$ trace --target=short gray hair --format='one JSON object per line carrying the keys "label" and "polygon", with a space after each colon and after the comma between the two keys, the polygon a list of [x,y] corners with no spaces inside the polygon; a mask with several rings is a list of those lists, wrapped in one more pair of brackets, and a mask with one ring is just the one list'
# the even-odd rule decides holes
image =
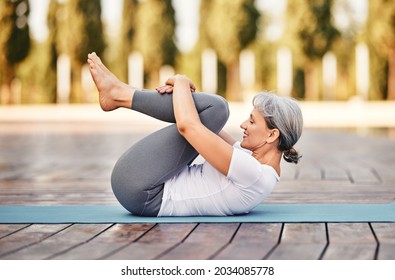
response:
{"label": "short gray hair", "polygon": [[278,96],[272,92],[268,92],[264,91],[256,95],[253,100],[253,106],[262,114],[266,121],[268,128],[271,129],[277,128],[280,132],[278,150],[284,153],[283,157],[287,162],[298,163],[301,156],[299,154],[293,147],[301,136],[303,128],[303,118],[301,110],[295,99],[287,97]]}

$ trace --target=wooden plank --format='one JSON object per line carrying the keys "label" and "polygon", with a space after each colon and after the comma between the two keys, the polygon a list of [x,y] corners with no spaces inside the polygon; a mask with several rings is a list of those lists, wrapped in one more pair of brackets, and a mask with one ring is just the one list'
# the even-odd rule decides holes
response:
{"label": "wooden plank", "polygon": [[239,226],[237,223],[207,224],[203,223],[198,226],[188,237],[185,241],[179,244],[173,249],[160,257],[160,259],[210,259],[226,245],[230,242]]}
{"label": "wooden plank", "polygon": [[319,181],[323,179],[323,172],[321,168],[316,164],[303,164],[298,170],[297,176],[297,180],[306,181]]}
{"label": "wooden plank", "polygon": [[29,226],[29,224],[0,224],[0,239],[5,237],[18,231]]}
{"label": "wooden plank", "polygon": [[90,181],[60,181],[55,183],[53,182],[27,182],[22,180],[20,181],[12,181],[0,182],[2,186],[0,189],[0,203],[3,205],[44,205],[61,204],[68,205],[79,204],[79,205],[86,204],[88,200],[90,204],[108,204],[117,203],[110,186],[108,182],[98,182],[94,180]]}
{"label": "wooden plank", "polygon": [[325,166],[324,169],[324,180],[343,181],[350,181],[350,179],[348,175],[346,170],[339,166],[332,165],[328,166]]}
{"label": "wooden plank", "polygon": [[[44,192],[48,192],[49,193],[53,192],[61,194],[66,193],[72,193],[70,192],[88,194],[92,192],[92,191],[99,192],[111,193],[111,187],[109,186],[109,182],[98,181],[91,177],[91,180],[82,182],[78,180],[62,180],[54,182],[29,181],[19,180],[12,180],[0,181],[1,183],[0,194],[18,194],[25,193],[36,194]],[[81,187],[82,184],[85,187]],[[54,188],[55,185],[58,188]]]}
{"label": "wooden plank", "polygon": [[26,247],[13,253],[6,256],[7,259],[25,259],[29,260],[38,259],[49,259],[56,256],[56,255],[80,245],[92,238],[99,233],[107,228],[110,225],[102,224],[75,224],[42,241],[31,246]]}
{"label": "wooden plank", "polygon": [[[350,191],[338,192],[340,193],[321,192],[317,191],[313,192],[302,191],[298,193],[290,192],[273,192],[268,199],[266,203],[314,203],[330,204],[343,203],[363,203],[372,204],[389,203],[393,202],[393,191],[379,191],[376,193],[372,191],[366,193],[361,193],[356,190],[354,192]],[[371,188],[373,190],[372,185]]]}
{"label": "wooden plank", "polygon": [[12,165],[9,165],[0,172],[0,180],[8,180],[18,178],[18,177],[21,173],[21,169],[23,169],[23,164],[20,164],[17,170],[17,167]]}
{"label": "wooden plank", "polygon": [[381,260],[395,260],[395,223],[371,223],[372,227],[374,231],[379,242],[378,259]]}
{"label": "wooden plank", "polygon": [[320,181],[280,181],[266,202],[271,203],[389,203],[395,200],[395,194],[393,185],[387,184],[355,184],[348,181],[337,181],[324,180]]}
{"label": "wooden plank", "polygon": [[157,224],[156,226],[136,242],[134,242],[114,253],[106,256],[105,259],[154,259],[184,240],[196,226],[196,224]]}
{"label": "wooden plank", "polygon": [[294,181],[297,176],[298,169],[297,165],[287,163],[283,160],[281,163],[281,181]]}
{"label": "wooden plank", "polygon": [[[102,125],[64,123],[67,129],[56,124],[40,124],[40,134],[36,129],[37,124],[21,124],[25,129],[15,128],[15,124],[7,125],[0,135],[0,205],[104,204],[117,203],[109,185],[109,178],[113,164],[121,154],[125,150],[145,133],[135,126],[127,126],[128,131],[116,132],[121,126],[108,123],[102,130]],[[143,259],[172,258],[179,256],[194,255],[200,258],[262,258],[267,250],[272,257],[284,250],[293,251],[297,258],[301,258],[301,254],[311,255],[307,258],[315,258],[323,243],[310,240],[314,234],[307,232],[303,242],[284,242],[292,231],[290,226],[285,226],[280,245],[275,250],[260,244],[253,244],[255,240],[264,240],[264,224],[256,225],[242,224],[238,230],[232,229],[225,233],[218,230],[216,225],[207,225],[207,229],[203,230],[203,224],[194,229],[195,225],[159,225],[145,231],[116,225],[103,232],[98,229],[90,234],[80,233],[81,238],[69,233],[57,238],[58,245],[48,245],[61,232],[40,242],[39,235],[44,233],[37,229],[30,240],[35,244],[28,244],[14,253],[27,252],[27,258],[83,258],[91,253],[96,258],[116,256],[119,251],[121,258],[139,258]],[[267,202],[274,203],[383,203],[394,201],[394,191],[395,175],[393,168],[395,161],[395,153],[389,153],[395,146],[394,142],[386,139],[359,137],[353,134],[323,131],[305,130],[298,146],[304,155],[298,166],[282,162],[282,179]],[[386,229],[387,224],[380,225],[372,224],[380,243],[379,249],[375,251],[375,242],[355,241],[360,233],[353,228],[347,231],[350,238],[341,237],[336,241],[333,225],[328,233],[332,238],[324,256],[330,257],[331,252],[344,255],[348,258],[392,258],[394,236],[387,234],[392,228]],[[25,231],[17,225],[1,225],[0,230],[0,238],[16,234],[14,238]],[[220,241],[223,247],[204,243],[212,237],[204,237],[203,231],[213,234],[222,234],[227,238]],[[117,234],[126,234],[130,231],[132,236],[115,238]],[[322,157],[322,143],[325,143],[325,158]],[[92,229],[90,225],[81,225],[81,233],[83,228]],[[274,242],[277,228],[272,233]],[[375,153],[371,154],[371,147],[375,147]],[[16,258],[19,254],[9,254]],[[165,235],[174,235],[174,239]],[[343,244],[340,239],[345,239]]]}
{"label": "wooden plank", "polygon": [[377,243],[371,230],[368,223],[330,223],[328,225],[329,245],[322,259],[343,260],[370,260],[374,259],[377,247]]}
{"label": "wooden plank", "polygon": [[62,165],[56,167],[58,168],[52,168],[43,173],[39,174],[34,177],[35,181],[40,182],[52,182],[55,180],[63,180],[67,178],[67,180],[71,180],[72,179],[70,175],[71,171],[72,170],[69,170],[76,166],[71,167],[64,164]]}
{"label": "wooden plank", "polygon": [[63,224],[49,225],[44,225],[36,224],[25,228],[15,233],[4,238],[0,239],[0,258],[6,258],[11,253],[39,242],[55,234],[68,226]]}
{"label": "wooden plank", "polygon": [[131,243],[140,237],[152,228],[155,224],[117,224],[112,227],[108,229],[92,240],[77,247],[62,254],[57,255],[54,259],[71,260],[98,259],[101,259],[108,255],[110,255]]}
{"label": "wooden plank", "polygon": [[26,165],[24,169],[18,168],[17,171],[19,171],[12,176],[14,177],[10,177],[6,178],[8,180],[17,178],[21,180],[31,179],[50,170],[54,168],[54,166],[45,162],[35,162],[37,163],[33,164]]}
{"label": "wooden plank", "polygon": [[285,224],[280,243],[268,257],[268,259],[275,260],[304,260],[319,259],[327,244],[325,223],[307,223],[305,224]]}
{"label": "wooden plank", "polygon": [[282,224],[278,223],[274,224],[262,223],[243,223],[231,243],[227,246],[214,257],[214,259],[228,260],[235,259],[243,260],[262,259],[278,244],[281,232]]}
{"label": "wooden plank", "polygon": [[360,184],[377,184],[381,183],[380,179],[377,176],[373,169],[369,167],[365,167],[353,165],[348,167],[348,171],[350,172],[351,179],[353,183]]}
{"label": "wooden plank", "polygon": [[395,183],[395,174],[393,166],[394,166],[393,162],[394,161],[390,159],[386,161],[383,161],[385,160],[377,162],[374,166],[376,171],[378,175],[384,183],[393,184]]}

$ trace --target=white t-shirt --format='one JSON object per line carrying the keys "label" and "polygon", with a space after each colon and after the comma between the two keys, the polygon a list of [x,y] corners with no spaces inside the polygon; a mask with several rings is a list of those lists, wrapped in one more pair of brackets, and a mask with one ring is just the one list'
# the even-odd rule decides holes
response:
{"label": "white t-shirt", "polygon": [[202,164],[192,165],[187,167],[176,176],[165,182],[161,207],[158,216],[223,216],[248,213],[253,208],[267,198],[280,178],[274,169],[270,166],[262,164],[252,157],[251,152],[240,147],[240,142],[236,142],[233,146],[233,151],[229,171],[226,177],[206,161]]}

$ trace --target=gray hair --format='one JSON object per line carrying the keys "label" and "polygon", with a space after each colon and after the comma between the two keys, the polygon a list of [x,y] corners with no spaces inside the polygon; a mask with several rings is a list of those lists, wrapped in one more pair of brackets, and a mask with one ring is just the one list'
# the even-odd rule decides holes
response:
{"label": "gray hair", "polygon": [[283,152],[283,157],[287,162],[298,163],[301,156],[299,154],[293,147],[301,136],[303,127],[303,119],[301,110],[297,102],[293,98],[277,96],[272,92],[262,92],[255,96],[253,100],[253,105],[263,116],[269,129],[277,128],[280,132],[278,148],[279,151]]}

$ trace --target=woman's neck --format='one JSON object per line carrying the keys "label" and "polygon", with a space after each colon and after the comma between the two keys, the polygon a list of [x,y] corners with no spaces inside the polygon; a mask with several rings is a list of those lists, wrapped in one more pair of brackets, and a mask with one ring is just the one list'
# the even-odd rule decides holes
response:
{"label": "woman's neck", "polygon": [[252,156],[255,158],[262,164],[268,165],[274,168],[278,175],[280,175],[280,164],[282,153],[277,149],[273,150],[270,150],[264,153],[259,153],[253,152]]}

